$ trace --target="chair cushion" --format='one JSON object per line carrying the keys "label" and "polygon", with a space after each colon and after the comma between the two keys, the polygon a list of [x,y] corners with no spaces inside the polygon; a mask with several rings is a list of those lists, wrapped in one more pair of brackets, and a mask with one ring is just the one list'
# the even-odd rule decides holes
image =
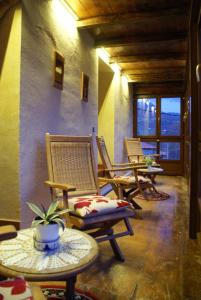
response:
{"label": "chair cushion", "polygon": [[30,288],[27,282],[22,278],[14,278],[16,279],[11,279],[0,281],[0,300],[33,300],[33,299]]}
{"label": "chair cushion", "polygon": [[126,201],[118,199],[111,199],[108,197],[97,195],[88,195],[90,196],[75,197],[68,200],[69,208],[72,212],[79,216],[84,217],[92,217],[96,215],[105,214],[119,211],[126,208],[127,207],[131,205]]}
{"label": "chair cushion", "polygon": [[[128,183],[135,183],[136,181],[136,180],[135,176],[115,176],[115,178],[122,180],[128,181]],[[141,183],[151,182],[150,181],[149,179],[142,176],[139,176],[138,174],[138,181]]]}

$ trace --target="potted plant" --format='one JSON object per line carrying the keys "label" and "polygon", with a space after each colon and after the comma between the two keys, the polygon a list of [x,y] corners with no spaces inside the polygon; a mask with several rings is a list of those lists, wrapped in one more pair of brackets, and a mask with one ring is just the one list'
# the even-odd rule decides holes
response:
{"label": "potted plant", "polygon": [[46,210],[42,205],[42,209],[39,208],[36,204],[27,202],[27,204],[32,211],[36,214],[36,218],[32,221],[32,227],[35,227],[34,242],[34,246],[35,246],[37,250],[52,250],[58,247],[58,243],[60,235],[59,234],[59,229],[62,228],[64,229],[65,224],[61,216],[69,211],[69,209],[62,210],[58,210],[59,201],[55,199]]}
{"label": "potted plant", "polygon": [[154,161],[154,159],[149,156],[146,156],[144,159],[145,162],[149,170],[151,168]]}

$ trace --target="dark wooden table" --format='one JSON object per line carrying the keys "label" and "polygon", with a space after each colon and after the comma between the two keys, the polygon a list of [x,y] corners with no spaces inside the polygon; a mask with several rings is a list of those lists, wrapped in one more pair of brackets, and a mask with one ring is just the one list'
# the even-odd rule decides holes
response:
{"label": "dark wooden table", "polygon": [[44,252],[36,250],[33,245],[33,229],[27,229],[18,231],[18,236],[11,240],[0,242],[0,273],[8,277],[24,276],[25,279],[29,281],[67,281],[66,292],[66,300],[73,300],[75,288],[76,276],[90,267],[95,261],[98,256],[98,246],[96,241],[86,233],[72,229],[65,229],[65,230],[61,237],[60,247],[55,252]]}

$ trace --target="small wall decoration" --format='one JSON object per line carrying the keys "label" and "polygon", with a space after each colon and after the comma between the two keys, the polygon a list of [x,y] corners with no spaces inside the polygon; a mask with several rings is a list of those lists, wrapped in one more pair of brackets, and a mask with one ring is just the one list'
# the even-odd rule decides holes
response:
{"label": "small wall decoration", "polygon": [[62,55],[56,51],[55,50],[54,57],[54,83],[53,85],[57,88],[62,90],[63,88],[64,69],[64,59],[63,55]]}
{"label": "small wall decoration", "polygon": [[88,101],[88,97],[89,81],[89,76],[87,75],[83,72],[81,74],[81,100],[84,101]]}

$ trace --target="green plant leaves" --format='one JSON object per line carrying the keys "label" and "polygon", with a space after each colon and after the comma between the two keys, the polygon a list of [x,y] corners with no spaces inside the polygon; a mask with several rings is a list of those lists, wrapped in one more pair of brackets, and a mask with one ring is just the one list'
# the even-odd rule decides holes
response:
{"label": "green plant leaves", "polygon": [[52,202],[47,210],[46,211],[43,205],[42,207],[43,211],[36,205],[33,203],[27,202],[27,204],[32,211],[37,215],[38,219],[37,219],[32,222],[32,227],[36,227],[37,225],[42,224],[46,225],[53,222],[57,223],[63,227],[64,230],[65,224],[61,216],[62,215],[70,211],[69,209],[65,209],[60,211],[59,210],[57,211],[58,206],[59,202],[60,201],[56,200]]}
{"label": "green plant leaves", "polygon": [[46,213],[46,217],[48,218],[48,216],[53,214],[56,210],[58,206],[59,202],[56,200],[52,202],[49,207]]}
{"label": "green plant leaves", "polygon": [[27,202],[27,204],[32,211],[38,216],[43,219],[45,218],[45,214],[40,210],[40,208],[33,203],[31,203]]}
{"label": "green plant leaves", "polygon": [[44,220],[42,219],[40,220],[34,220],[32,221],[32,225],[30,226],[35,227],[36,227],[40,224],[43,224],[44,222]]}
{"label": "green plant leaves", "polygon": [[65,209],[63,210],[55,212],[59,215],[62,215],[70,211],[70,209]]}

